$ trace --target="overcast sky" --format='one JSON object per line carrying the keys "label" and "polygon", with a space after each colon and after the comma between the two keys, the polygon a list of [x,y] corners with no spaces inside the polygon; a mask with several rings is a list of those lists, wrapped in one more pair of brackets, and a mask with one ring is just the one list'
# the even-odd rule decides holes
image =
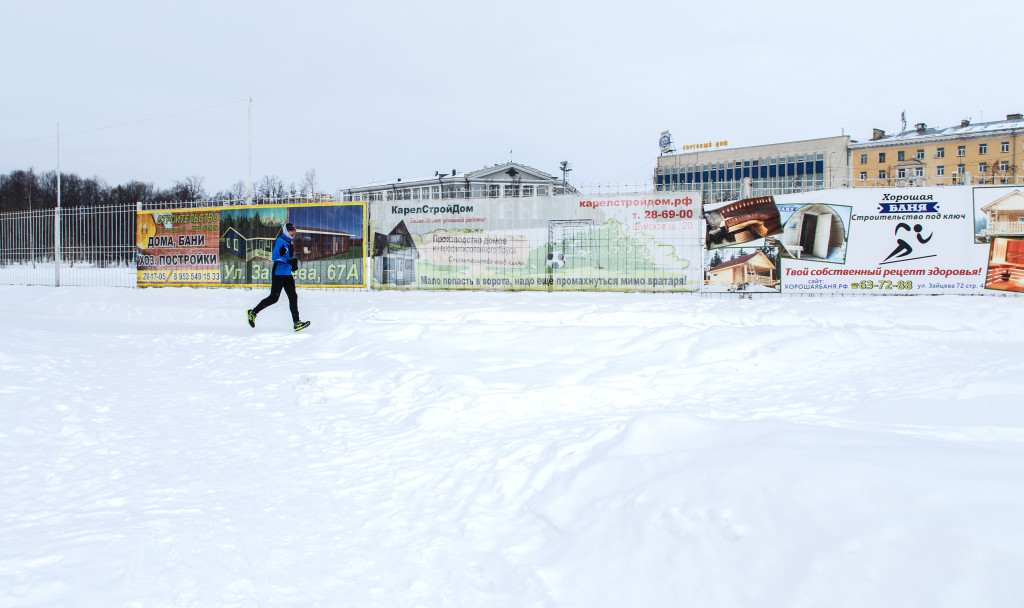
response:
{"label": "overcast sky", "polygon": [[904,110],[909,125],[950,126],[965,118],[986,122],[1024,111],[1024,82],[1019,73],[1019,0],[997,0],[977,6],[947,1],[865,1],[839,6],[827,2],[547,1],[489,2],[314,2],[183,0],[168,3],[11,0],[5,3],[0,49],[4,62],[0,100],[0,173],[32,168],[39,172],[56,169],[59,122],[61,171],[104,179],[110,186],[136,179],[164,189],[189,176],[199,176],[211,194],[249,178],[249,101],[252,97],[252,180],[271,175],[297,185],[309,169],[316,169],[321,191],[456,170],[469,171],[512,160],[558,175],[559,161],[572,162],[570,181],[580,186],[651,182],[661,131],[670,130],[677,145],[726,139],[734,147],[849,134],[856,140],[869,139],[873,127],[896,133]]}

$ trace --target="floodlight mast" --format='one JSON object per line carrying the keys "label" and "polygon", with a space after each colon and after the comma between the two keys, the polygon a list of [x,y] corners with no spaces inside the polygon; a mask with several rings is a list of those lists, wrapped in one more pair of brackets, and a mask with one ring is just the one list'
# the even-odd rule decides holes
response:
{"label": "floodlight mast", "polygon": [[560,168],[563,174],[563,186],[567,186],[567,173],[572,171],[572,165],[567,161],[561,161]]}
{"label": "floodlight mast", "polygon": [[60,241],[61,229],[60,225],[61,207],[61,189],[60,166],[60,127],[58,121],[57,126],[57,205],[55,213],[54,232],[55,237],[54,246],[55,286],[60,287],[60,264],[61,254]]}
{"label": "floodlight mast", "polygon": [[252,204],[253,199],[252,176],[252,135],[251,131],[252,117],[252,98],[250,95],[248,106],[248,149],[249,171],[248,190],[246,204]]}

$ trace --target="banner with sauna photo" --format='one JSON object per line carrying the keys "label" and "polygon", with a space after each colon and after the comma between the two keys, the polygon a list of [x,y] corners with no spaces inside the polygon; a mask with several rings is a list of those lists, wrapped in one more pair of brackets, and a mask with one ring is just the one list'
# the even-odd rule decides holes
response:
{"label": "banner with sauna photo", "polygon": [[[877,188],[829,190],[748,199],[706,207],[707,239],[704,292],[770,292],[792,294],[861,294],[865,295],[976,294],[994,288],[987,277],[987,267],[1013,267],[1012,247],[976,240],[976,217],[986,213],[981,209],[997,199],[994,193],[987,196],[991,201],[977,203],[977,213],[971,210],[974,193],[970,187],[935,188]],[[1005,219],[1014,215],[1009,211],[998,217]],[[1008,208],[1017,204],[1011,200],[1002,205]],[[1012,270],[1004,284],[1012,284]],[[768,201],[779,213],[772,215]]]}
{"label": "banner with sauna photo", "polygon": [[706,253],[704,262],[705,272],[702,292],[761,292],[776,293],[780,292],[779,267],[779,251],[777,246],[767,241],[768,237],[779,234],[782,229],[779,210],[773,197],[764,196],[716,204],[709,204],[704,207]]}
{"label": "banner with sauna photo", "polygon": [[987,247],[988,255],[984,289],[997,292],[1024,293],[1024,186],[990,186],[973,188],[975,243]]}
{"label": "banner with sauna photo", "polygon": [[632,195],[532,197],[512,199],[447,199],[373,203],[371,207],[371,286],[376,289],[410,289],[644,291],[698,292],[701,268],[700,198],[689,193],[679,196]]}

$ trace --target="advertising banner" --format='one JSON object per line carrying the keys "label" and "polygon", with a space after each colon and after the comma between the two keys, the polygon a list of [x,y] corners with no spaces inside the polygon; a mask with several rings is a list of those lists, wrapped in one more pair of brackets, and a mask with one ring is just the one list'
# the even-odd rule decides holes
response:
{"label": "advertising banner", "polygon": [[319,203],[284,206],[238,206],[200,209],[141,212],[137,213],[137,281],[139,286],[262,286],[270,284],[272,264],[271,255],[274,242],[285,224],[291,222],[297,229],[292,249],[300,267],[293,274],[297,286],[314,287],[366,287],[364,238],[366,222],[365,203]]}
{"label": "advertising banner", "polygon": [[219,285],[221,281],[219,247],[219,211],[212,209],[182,210],[138,213],[136,218],[137,236],[137,282],[139,286],[162,285]]}
{"label": "advertising banner", "polygon": [[430,289],[656,291],[698,292],[701,274],[700,213],[699,192],[675,196],[646,194],[607,196],[569,196],[498,199],[418,200],[374,203],[371,209],[373,240],[370,250],[374,289]]}
{"label": "advertising banner", "polygon": [[[705,292],[728,291],[772,292],[792,294],[849,294],[882,295],[931,294],[978,294],[990,289],[1014,290],[1014,281],[1024,278],[1024,267],[1016,280],[1012,270],[1017,249],[1010,234],[994,234],[986,226],[984,208],[1015,206],[1012,188],[975,188],[961,187],[825,190],[733,202],[706,208],[708,249],[705,255]],[[772,217],[764,202],[769,199],[778,211],[778,217]],[[1015,231],[1019,226],[992,221],[991,225]],[[990,274],[1010,277],[1000,284],[989,279]]]}

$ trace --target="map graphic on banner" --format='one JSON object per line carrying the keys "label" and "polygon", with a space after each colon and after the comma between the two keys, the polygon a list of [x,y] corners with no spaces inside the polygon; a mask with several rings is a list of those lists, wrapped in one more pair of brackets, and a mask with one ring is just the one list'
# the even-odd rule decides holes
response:
{"label": "map graphic on banner", "polygon": [[[1024,248],[1007,236],[978,232],[974,198],[985,192],[976,206],[992,208],[991,202],[1013,198],[1010,188],[943,187],[939,188],[886,188],[826,190],[769,197],[778,210],[780,227],[763,237],[705,252],[705,291],[886,295],[925,294],[977,294],[989,289],[1016,291],[1024,277],[1024,266],[1017,273],[1005,270],[1008,263],[1024,260]],[[998,272],[1008,277],[1002,284],[992,281],[987,275]],[[704,213],[712,218],[717,208],[709,206]],[[1019,215],[1024,219],[1024,204]],[[1015,201],[1004,206],[1014,208]],[[1007,226],[994,221],[993,226]]]}
{"label": "map graphic on banner", "polygon": [[591,197],[571,196],[494,199],[431,200],[374,203],[371,209],[373,240],[370,254],[375,289],[491,289],[495,290],[698,291],[700,284],[700,193],[689,193],[679,196],[660,196],[647,194]]}
{"label": "map graphic on banner", "polygon": [[284,206],[240,206],[187,210],[171,210],[137,213],[137,246],[138,282],[139,286],[257,286],[270,284],[272,267],[271,249],[284,224],[290,222],[298,227],[292,249],[301,266],[294,274],[297,287],[362,287],[366,286],[364,238],[366,221],[365,203],[319,203]]}

